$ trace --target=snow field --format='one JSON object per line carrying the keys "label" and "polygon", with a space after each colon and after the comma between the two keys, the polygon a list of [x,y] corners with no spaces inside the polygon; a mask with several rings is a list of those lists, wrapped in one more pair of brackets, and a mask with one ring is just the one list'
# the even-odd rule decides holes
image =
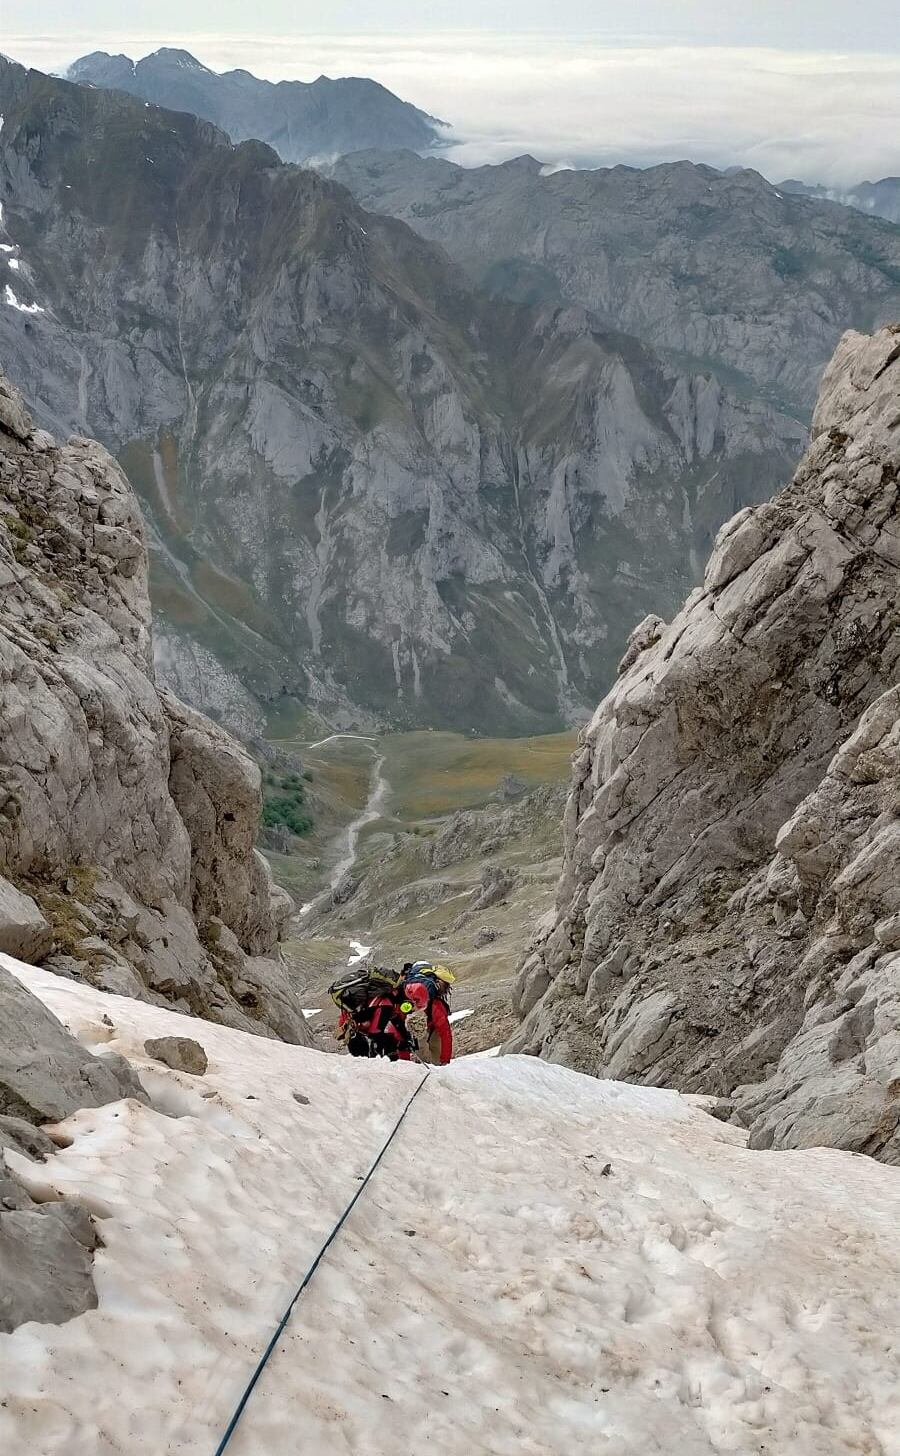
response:
{"label": "snow field", "polygon": [[[228,1456],[393,1456],[397,1453],[652,1456],[751,1453],[786,1456],[899,1456],[900,1300],[900,1185],[897,1170],[837,1152],[749,1153],[741,1135],[674,1093],[600,1082],[526,1058],[469,1058],[433,1073],[375,1176],[300,1302],[232,1440]],[[28,1325],[0,1339],[5,1405],[0,1405],[0,1449],[12,1456],[211,1455],[245,1383],[302,1275],[366,1171],[422,1073],[415,1067],[361,1061],[281,1045],[93,990],[4,960],[93,1049],[121,1051],[135,1064],[156,1107],[130,1102],[81,1112],[62,1125],[71,1144],[43,1166],[9,1155],[33,1190],[79,1196],[103,1218],[95,1272],[101,1307],[60,1327]],[[145,1058],[142,1040],[167,1033],[196,1037],[211,1058],[204,1078],[177,1075]]]}

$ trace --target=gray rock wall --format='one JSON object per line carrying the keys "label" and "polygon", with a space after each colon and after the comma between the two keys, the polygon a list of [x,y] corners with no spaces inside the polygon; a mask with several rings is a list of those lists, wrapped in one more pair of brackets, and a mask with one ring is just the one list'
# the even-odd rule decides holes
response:
{"label": "gray rock wall", "polygon": [[639,627],[617,683],[598,709],[576,755],[565,823],[565,862],[555,911],[541,927],[518,978],[517,1001],[524,1023],[509,1045],[601,1074],[732,1095],[756,1142],[790,1147],[825,1141],[898,1159],[897,1000],[894,944],[897,777],[897,680],[900,675],[900,327],[844,337],[823,381],[810,448],[790,486],[770,503],[738,514],[720,533],[703,582],[670,625],[651,621]]}
{"label": "gray rock wall", "polygon": [[79,974],[108,989],[164,1001],[235,1026],[306,1042],[306,1027],[277,948],[286,909],[253,847],[261,796],[259,771],[242,750],[221,730],[158,690],[154,677],[144,532],[135,496],[118,466],[97,443],[76,439],[59,448],[44,431],[35,431],[20,399],[0,375],[0,579],[4,608],[0,626],[0,929],[0,947],[20,956],[27,951],[67,974]]}
{"label": "gray rock wall", "polygon": [[539,733],[581,716],[610,683],[631,623],[652,610],[671,612],[695,579],[721,521],[786,480],[806,440],[805,422],[696,362],[660,358],[568,303],[518,309],[472,290],[443,254],[393,219],[365,214],[341,186],[278,161],[257,142],[234,147],[209,125],[126,97],[28,73],[0,57],[0,202],[3,208],[0,296],[6,272],[25,313],[0,301],[0,356],[48,429],[96,436],[121,459],[145,506],[153,548],[161,679],[196,706],[242,731],[258,733],[271,712],[284,724],[306,703],[334,722]]}
{"label": "gray rock wall", "polygon": [[93,1253],[99,1241],[89,1212],[74,1201],[61,1199],[38,1202],[29,1195],[25,1183],[6,1166],[4,1147],[37,1159],[53,1154],[56,1146],[39,1125],[60,1121],[82,1107],[94,1107],[123,1098],[146,1098],[140,1083],[130,1066],[117,1054],[99,1058],[86,1051],[65,1028],[6,968],[0,965],[0,1333],[8,1332],[29,1320],[58,1324],[96,1306],[97,1298],[92,1275]]}

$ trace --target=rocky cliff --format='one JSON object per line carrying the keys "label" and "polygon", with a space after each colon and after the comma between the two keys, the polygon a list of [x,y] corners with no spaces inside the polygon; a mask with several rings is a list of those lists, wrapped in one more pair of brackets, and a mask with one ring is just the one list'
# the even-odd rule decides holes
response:
{"label": "rocky cliff", "polygon": [[809,417],[821,374],[844,328],[869,328],[900,315],[900,230],[879,218],[788,195],[751,170],[722,171],[685,161],[641,170],[624,166],[582,171],[548,169],[527,155],[498,166],[464,169],[443,158],[367,152],[342,159],[334,171],[364,205],[402,218],[428,239],[441,243],[474,279],[507,296],[565,300],[589,308],[605,326],[623,330],[684,363],[715,369],[733,386],[736,370],[745,391]]}
{"label": "rocky cliff", "polygon": [[341,186],[287,165],[257,142],[234,146],[209,124],[119,95],[57,81],[0,61],[0,244],[0,351],[44,423],[58,432],[90,432],[117,454],[139,492],[151,526],[152,586],[166,680],[245,730],[312,704],[338,722],[426,723],[509,732],[557,727],[606,690],[633,622],[652,610],[671,612],[698,576],[717,527],[738,507],[762,499],[791,472],[806,435],[803,423],[705,371],[662,360],[570,305],[516,306],[475,293],[442,253],[399,222],[365,213]]}
{"label": "rocky cliff", "polygon": [[222,128],[235,142],[254,138],[271,145],[285,161],[307,163],[329,159],[364,146],[403,147],[426,151],[444,143],[444,124],[364,76],[334,79],[322,75],[312,83],[294,81],[269,82],[241,69],[217,74],[184,49],[163,48],[134,63],[128,56],[96,52],[80,58],[68,69],[69,78],[80,83],[127,92],[162,107],[195,114]]}
{"label": "rocky cliff", "polygon": [[279,930],[289,908],[253,845],[261,807],[258,768],[222,730],[159,690],[154,677],[146,553],[138,504],[122,472],[99,444],[78,438],[61,447],[33,424],[15,390],[0,376],[0,797],[0,949],[126,995],[161,1001],[233,1026],[305,1043],[306,1027],[278,951]]}
{"label": "rocky cliff", "polygon": [[703,581],[670,625],[650,618],[635,633],[618,682],[597,710],[577,752],[565,822],[565,861],[555,911],[546,917],[518,978],[517,1003],[525,1021],[509,1046],[600,1074],[721,1094],[751,1127],[753,1145],[791,1147],[827,1143],[900,1161],[900,894],[897,880],[900,711],[900,325],[868,337],[848,333],[827,372],[814,419],[812,444],[791,485],[770,503],[738,514],[720,533]]}

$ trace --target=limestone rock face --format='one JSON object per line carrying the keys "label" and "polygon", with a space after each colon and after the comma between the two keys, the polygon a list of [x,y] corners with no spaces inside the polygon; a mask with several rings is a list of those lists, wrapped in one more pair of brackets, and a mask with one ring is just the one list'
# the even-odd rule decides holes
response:
{"label": "limestone rock face", "polygon": [[[4,607],[0,628],[0,928],[4,946],[115,991],[165,1001],[238,1027],[307,1042],[302,1010],[291,993],[276,944],[285,909],[253,847],[260,803],[259,773],[246,754],[219,729],[158,690],[154,675],[143,526],[135,497],[122,472],[100,445],[76,438],[60,449],[44,431],[35,431],[19,396],[0,378],[0,584]],[[220,928],[232,937],[220,953]]]}
{"label": "limestone rock face", "polygon": [[525,1022],[509,1045],[593,1072],[729,1095],[758,1145],[835,1144],[897,1160],[900,897],[896,888],[900,653],[900,327],[844,336],[823,382],[809,450],[790,486],[767,505],[741,512],[720,531],[706,575],[673,622],[635,634],[620,677],[583,734],[566,813],[564,867],[556,903],[520,971],[516,997]]}
{"label": "limestone rock face", "polygon": [[5,1146],[38,1160],[54,1153],[57,1147],[40,1128],[40,1123],[61,1121],[81,1107],[95,1107],[127,1097],[146,1099],[142,1086],[127,1062],[121,1056],[92,1056],[68,1031],[7,969],[0,964],[0,1333],[9,1332],[27,1320],[59,1324],[98,1304],[92,1273],[93,1254],[98,1242],[91,1216],[79,1204],[67,1200],[34,1202],[25,1183],[8,1168],[2,1151]]}
{"label": "limestone rock face", "polygon": [[66,1201],[38,1204],[33,1201],[21,1181],[8,1170],[0,1152],[0,1333],[9,1333],[28,1320],[58,1325],[98,1305],[92,1273],[93,1252],[98,1241],[90,1215],[76,1204]]}
{"label": "limestone rock face", "polygon": [[[878,214],[891,215],[888,193],[897,209],[900,188],[877,183],[860,213],[807,200],[747,169],[720,170],[682,160],[641,169],[627,167],[562,169],[550,175],[533,156],[472,169],[442,158],[370,151],[340,158],[334,172],[366,208],[400,217],[425,237],[440,243],[470,275],[511,297],[560,297],[589,308],[608,327],[616,327],[656,348],[669,349],[739,371],[749,394],[762,390],[809,413],[821,373],[844,329],[891,320],[900,306],[900,237]],[[701,428],[716,428],[710,416],[701,414]]]}
{"label": "limestone rock face", "polygon": [[[154,556],[158,673],[181,698],[248,736],[261,734],[268,718],[309,704],[337,726],[438,726],[508,733],[552,731],[593,705],[613,678],[630,625],[653,610],[670,615],[693,583],[722,521],[788,477],[805,443],[806,425],[775,387],[750,392],[711,372],[691,342],[658,356],[573,299],[544,298],[520,307],[472,288],[442,252],[393,219],[364,212],[341,186],[315,173],[284,165],[259,141],[234,145],[210,124],[124,95],[41,76],[0,58],[0,246],[0,357],[48,430],[97,437],[121,460],[144,505]],[[761,351],[790,357],[790,329]],[[3,303],[6,274],[18,307]]]}
{"label": "limestone rock face", "polygon": [[23,894],[7,881],[0,877],[0,951],[25,961],[37,961],[50,952],[53,944],[53,934],[50,925],[33,899]]}
{"label": "limestone rock face", "polygon": [[121,1057],[95,1057],[80,1045],[38,999],[30,994],[4,967],[0,965],[0,1114],[35,1125],[62,1120],[81,1107],[97,1106],[126,1097],[145,1098],[139,1080]]}

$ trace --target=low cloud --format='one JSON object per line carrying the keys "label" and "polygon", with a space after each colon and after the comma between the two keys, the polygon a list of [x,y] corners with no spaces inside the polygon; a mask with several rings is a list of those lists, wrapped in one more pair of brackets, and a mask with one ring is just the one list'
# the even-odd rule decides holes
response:
{"label": "low cloud", "polygon": [[318,75],[368,75],[452,125],[450,156],[468,165],[500,161],[528,151],[550,167],[628,164],[640,166],[684,158],[720,166],[749,165],[774,180],[791,176],[838,186],[900,171],[900,52],[839,54],[740,47],[670,45],[651,41],[613,44],[597,38],[445,32],[404,35],[273,36],[108,34],[67,36],[65,54],[59,38],[7,37],[3,49],[15,59],[54,69],[88,49],[124,50],[136,57],[163,44],[183,45],[217,70],[241,65],[271,79],[313,79]]}

